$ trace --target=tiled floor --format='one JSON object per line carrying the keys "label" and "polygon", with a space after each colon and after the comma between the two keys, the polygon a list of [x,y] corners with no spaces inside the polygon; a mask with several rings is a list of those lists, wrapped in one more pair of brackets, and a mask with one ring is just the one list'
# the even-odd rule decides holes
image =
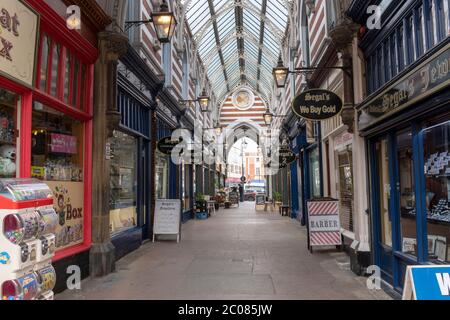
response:
{"label": "tiled floor", "polygon": [[209,299],[390,299],[383,291],[369,291],[366,287],[366,278],[357,277],[340,262],[347,259],[346,255],[332,249],[312,254],[306,249],[306,230],[295,220],[272,213],[255,211],[255,203],[243,203],[238,209],[222,209],[209,219],[204,221],[190,221],[182,226],[182,239],[180,243],[169,241],[149,243],[117,262],[116,272],[103,278],[87,279],[82,283],[82,291],[66,291],[56,296],[57,299]]}

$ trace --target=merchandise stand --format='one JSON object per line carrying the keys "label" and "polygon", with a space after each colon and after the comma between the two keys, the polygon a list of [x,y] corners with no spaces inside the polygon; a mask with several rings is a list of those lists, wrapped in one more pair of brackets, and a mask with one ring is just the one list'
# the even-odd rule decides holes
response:
{"label": "merchandise stand", "polygon": [[0,179],[0,296],[2,300],[53,300],[54,296],[53,291],[56,281],[56,274],[51,262],[55,252],[55,230],[58,223],[58,217],[53,207],[53,193],[47,185],[36,179]]}

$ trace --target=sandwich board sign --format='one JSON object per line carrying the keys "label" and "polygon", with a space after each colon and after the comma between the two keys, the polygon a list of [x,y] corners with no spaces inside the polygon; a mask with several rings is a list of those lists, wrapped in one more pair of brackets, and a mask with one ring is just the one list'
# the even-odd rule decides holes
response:
{"label": "sandwich board sign", "polygon": [[155,205],[155,209],[153,233],[153,243],[155,240],[155,235],[176,235],[178,243],[180,239],[181,225],[181,199],[157,199]]}
{"label": "sandwich board sign", "polygon": [[265,203],[266,195],[264,194],[257,194],[256,197],[255,202],[256,200],[256,204],[257,206],[260,205],[265,205]]}
{"label": "sandwich board sign", "polygon": [[403,300],[450,300],[450,265],[426,265],[424,266],[408,266],[405,279],[405,284],[403,294]]}
{"label": "sandwich board sign", "polygon": [[309,246],[337,246],[342,245],[339,210],[339,201],[334,199],[320,199],[308,201],[307,205],[308,211],[308,222]]}

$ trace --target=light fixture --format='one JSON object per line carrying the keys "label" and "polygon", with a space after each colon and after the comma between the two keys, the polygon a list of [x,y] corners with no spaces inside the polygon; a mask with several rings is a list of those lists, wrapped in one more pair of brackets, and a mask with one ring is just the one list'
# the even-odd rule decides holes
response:
{"label": "light fixture", "polygon": [[166,0],[162,0],[159,10],[151,13],[151,18],[147,20],[137,21],[129,21],[125,22],[126,28],[124,29],[128,30],[132,26],[137,26],[151,22],[152,22],[156,31],[156,35],[158,39],[161,43],[169,43],[174,32],[177,23],[174,14],[170,11]]}
{"label": "light fixture", "polygon": [[162,43],[169,43],[172,36],[174,32],[176,24],[176,20],[173,13],[169,11],[169,7],[165,0],[163,0],[160,6],[159,11],[152,12],[151,16],[156,32],[158,40]]}
{"label": "light fixture", "polygon": [[273,74],[275,82],[278,88],[284,88],[286,84],[287,80],[287,77],[289,73],[289,69],[285,67],[284,68],[283,61],[280,54],[277,66],[273,69]]}
{"label": "light fixture", "polygon": [[[193,103],[198,102],[200,105],[201,112],[206,112],[210,111],[208,109],[210,98],[207,94],[206,89],[204,88],[201,94],[197,99],[193,100],[179,100],[179,103],[182,104],[189,104],[189,106]],[[186,109],[188,108],[187,106]]]}
{"label": "light fixture", "polygon": [[210,97],[207,95],[206,88],[204,88],[200,96],[198,97],[198,101],[200,105],[202,112],[207,112],[208,110],[209,100],[210,102]]}
{"label": "light fixture", "polygon": [[222,131],[222,128],[218,123],[217,126],[214,128],[216,133],[218,136],[221,135]]}
{"label": "light fixture", "polygon": [[263,116],[264,117],[264,121],[267,126],[270,126],[272,124],[273,118],[273,113],[271,113],[269,108],[267,107],[266,111]]}
{"label": "light fixture", "polygon": [[66,22],[67,26],[70,30],[79,30],[81,27],[81,21],[80,17],[76,14],[72,14],[71,16],[67,18]]}

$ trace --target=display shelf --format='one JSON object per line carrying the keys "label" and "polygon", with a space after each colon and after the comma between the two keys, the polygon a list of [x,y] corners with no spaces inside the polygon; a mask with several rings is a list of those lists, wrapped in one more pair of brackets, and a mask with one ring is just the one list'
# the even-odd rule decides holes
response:
{"label": "display shelf", "polygon": [[1,140],[0,138],[0,144],[5,145],[5,144],[8,145],[14,145],[14,146],[18,144],[14,141]]}
{"label": "display shelf", "polygon": [[[427,220],[429,223],[442,225],[449,226],[450,226],[450,221],[440,220],[428,217],[427,216]],[[411,219],[415,220],[416,218],[416,214],[407,213],[403,213],[400,215],[404,218]]]}

